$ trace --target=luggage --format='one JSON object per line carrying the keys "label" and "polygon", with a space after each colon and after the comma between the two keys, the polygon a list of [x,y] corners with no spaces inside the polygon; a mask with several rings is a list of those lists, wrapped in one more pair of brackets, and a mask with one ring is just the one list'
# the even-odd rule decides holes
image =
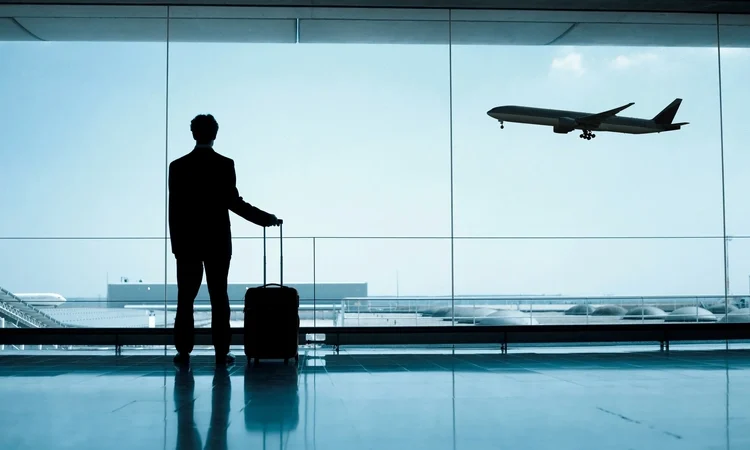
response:
{"label": "luggage", "polygon": [[263,286],[248,289],[245,294],[244,317],[244,350],[249,362],[251,358],[257,365],[260,359],[283,359],[286,365],[291,357],[298,363],[299,323],[299,298],[298,291],[291,287],[283,285],[283,237],[282,226],[280,222],[280,283],[267,283],[266,266],[266,228],[263,232],[264,264],[264,271]]}

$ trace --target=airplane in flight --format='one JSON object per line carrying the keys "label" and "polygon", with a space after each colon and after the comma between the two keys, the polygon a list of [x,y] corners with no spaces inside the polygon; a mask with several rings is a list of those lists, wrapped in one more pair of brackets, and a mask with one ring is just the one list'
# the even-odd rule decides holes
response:
{"label": "airplane in flight", "polygon": [[499,106],[489,110],[487,114],[500,122],[502,129],[504,121],[510,122],[540,125],[552,126],[555,133],[566,134],[574,130],[581,130],[580,138],[590,140],[595,137],[594,131],[603,131],[632,134],[658,133],[668,131],[678,130],[689,122],[672,123],[683,99],[678,98],[651,119],[620,117],[616,115],[634,104],[632,102],[620,107],[598,113],[589,113],[520,106]]}

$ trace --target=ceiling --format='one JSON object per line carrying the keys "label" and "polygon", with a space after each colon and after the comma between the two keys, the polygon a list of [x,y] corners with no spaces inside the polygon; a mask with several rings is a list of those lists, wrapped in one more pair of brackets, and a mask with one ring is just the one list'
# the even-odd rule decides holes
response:
{"label": "ceiling", "polygon": [[[146,6],[140,5],[9,5],[0,1],[0,41],[108,41],[163,42],[167,40],[179,42],[314,43],[376,43],[482,45],[578,45],[659,46],[716,46],[718,41],[725,47],[750,47],[750,15],[581,11],[483,10],[293,7]],[[710,2],[693,0],[669,3],[713,5],[727,3],[750,6],[750,2],[738,1]],[[571,4],[596,4],[593,0]],[[494,4],[499,2],[485,0],[483,4]],[[655,2],[628,2],[635,5]],[[545,3],[534,0],[533,5]]]}
{"label": "ceiling", "polygon": [[189,5],[212,6],[261,6],[272,7],[281,6],[306,7],[388,8],[411,8],[418,9],[429,8],[452,9],[556,10],[601,11],[658,12],[715,13],[750,13],[750,1],[746,0],[568,0],[564,2],[560,0],[218,0],[42,0],[0,0],[0,4],[59,5],[159,5],[182,6]]}

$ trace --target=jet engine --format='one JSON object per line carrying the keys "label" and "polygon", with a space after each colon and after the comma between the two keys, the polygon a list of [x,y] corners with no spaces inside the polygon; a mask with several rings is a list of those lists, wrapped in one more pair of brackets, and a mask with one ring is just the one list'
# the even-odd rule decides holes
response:
{"label": "jet engine", "polygon": [[555,133],[564,134],[568,133],[575,129],[577,124],[576,120],[571,118],[566,117],[562,117],[558,119],[557,125],[552,128]]}

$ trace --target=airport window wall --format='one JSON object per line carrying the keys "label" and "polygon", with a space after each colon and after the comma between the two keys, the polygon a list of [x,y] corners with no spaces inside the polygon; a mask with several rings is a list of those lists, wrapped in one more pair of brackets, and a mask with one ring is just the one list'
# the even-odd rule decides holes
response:
{"label": "airport window wall", "polygon": [[[6,6],[0,6],[0,122],[3,130],[0,241],[0,309],[5,327],[172,327],[177,281],[167,226],[167,165],[194,148],[188,124],[197,113],[213,113],[220,125],[215,150],[235,160],[238,190],[247,201],[284,219],[284,282],[300,288],[303,326],[442,326],[750,321],[750,223],[746,110],[746,75],[750,69],[750,18],[743,16],[569,12],[200,7]],[[647,135],[598,131],[589,139],[560,112],[538,126],[490,117],[488,111],[499,106],[523,106],[597,114],[632,103],[617,116],[651,119],[667,108],[665,125],[690,122],[679,129]],[[241,326],[243,289],[262,284],[262,230],[233,215],[234,254],[229,278],[233,326]],[[268,281],[280,280],[278,228],[268,229]],[[205,285],[195,305],[198,327],[211,323]],[[683,99],[673,118],[667,106]]]}

